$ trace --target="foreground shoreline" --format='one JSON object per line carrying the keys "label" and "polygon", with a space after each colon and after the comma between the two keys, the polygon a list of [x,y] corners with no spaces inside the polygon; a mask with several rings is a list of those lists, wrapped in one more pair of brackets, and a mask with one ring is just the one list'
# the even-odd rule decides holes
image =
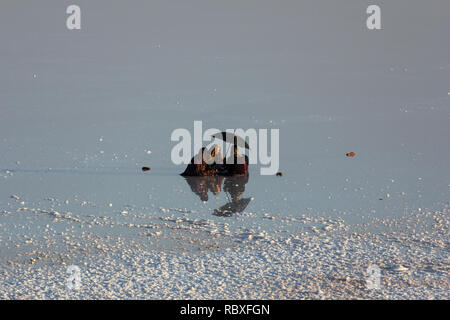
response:
{"label": "foreground shoreline", "polygon": [[[7,299],[449,299],[448,221],[444,212],[413,213],[402,230],[389,233],[351,232],[338,229],[325,229],[301,235],[283,234],[260,236],[256,234],[209,235],[189,249],[177,250],[160,250],[146,245],[124,241],[112,244],[74,259],[74,251],[65,258],[48,263],[44,259],[28,262],[4,262],[0,267],[0,299]],[[69,290],[66,285],[68,275],[66,271],[69,264],[79,265],[81,270],[81,285],[79,290]],[[369,290],[366,285],[368,265],[376,265],[381,269],[380,288]],[[432,221],[426,232],[416,231],[416,226]],[[100,239],[88,238],[84,244],[91,247],[98,244]],[[177,228],[174,233],[191,233],[198,239],[198,230],[191,232]]]}

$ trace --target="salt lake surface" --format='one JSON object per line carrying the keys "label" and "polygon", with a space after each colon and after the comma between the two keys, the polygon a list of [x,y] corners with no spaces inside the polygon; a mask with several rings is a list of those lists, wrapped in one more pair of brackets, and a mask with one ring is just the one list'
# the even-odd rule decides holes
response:
{"label": "salt lake surface", "polygon": [[[0,13],[0,109],[0,298],[166,298],[431,298],[449,299],[448,239],[450,180],[450,93],[450,48],[447,39],[449,4],[435,1],[426,6],[415,0],[383,5],[384,28],[377,33],[365,29],[365,3],[348,3],[338,7],[329,1],[274,4],[268,1],[213,4],[200,0],[189,6],[181,1],[125,4],[110,0],[107,6],[82,1],[83,29],[71,32],[64,27],[65,7],[48,1],[25,5],[7,1]],[[177,175],[185,169],[170,162],[171,132],[179,127],[193,131],[194,120],[202,120],[204,128],[280,129],[280,169],[284,177],[259,175],[260,165],[251,166],[248,181],[229,179],[187,179]],[[80,291],[66,289],[67,266],[76,265],[81,268],[82,284]],[[381,270],[381,289],[367,290],[367,266],[376,264]],[[425,24],[411,24],[409,17],[419,17]],[[355,157],[346,157],[347,152],[355,152]],[[152,169],[142,173],[142,165]]]}

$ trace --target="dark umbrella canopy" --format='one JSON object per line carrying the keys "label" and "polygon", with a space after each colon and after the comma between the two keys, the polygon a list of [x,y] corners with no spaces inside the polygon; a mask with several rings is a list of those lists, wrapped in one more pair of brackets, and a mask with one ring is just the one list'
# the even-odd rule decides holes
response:
{"label": "dark umbrella canopy", "polygon": [[227,203],[219,208],[214,210],[214,215],[221,216],[230,216],[234,213],[239,213],[243,211],[248,205],[251,200],[251,198],[244,198],[237,201]]}
{"label": "dark umbrella canopy", "polygon": [[234,134],[230,132],[221,132],[213,135],[211,136],[213,137],[224,141],[230,143],[238,145],[236,146],[245,147],[246,149],[250,149],[250,148],[247,142],[241,137]]}

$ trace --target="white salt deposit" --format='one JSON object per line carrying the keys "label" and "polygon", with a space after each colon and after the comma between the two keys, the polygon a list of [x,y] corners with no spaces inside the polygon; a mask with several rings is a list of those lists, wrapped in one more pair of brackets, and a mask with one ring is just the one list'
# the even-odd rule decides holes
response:
{"label": "white salt deposit", "polygon": [[[342,298],[409,299],[449,298],[448,264],[446,246],[449,225],[445,211],[411,213],[400,220],[384,219],[354,227],[351,233],[341,220],[328,219],[301,214],[299,218],[285,219],[288,223],[308,226],[316,232],[290,233],[277,228],[269,232],[261,228],[238,228],[230,231],[229,220],[219,221],[183,216],[162,216],[152,224],[139,223],[140,214],[133,211],[114,217],[64,213],[53,210],[31,208],[24,223],[7,227],[1,225],[5,249],[9,250],[14,246],[18,252],[14,255],[1,258],[0,273],[0,298],[7,299],[113,299],[132,297],[138,299],[217,299],[225,297],[232,299],[310,299]],[[79,291],[68,290],[65,286],[67,265],[78,264],[82,273],[82,285]],[[379,266],[382,274],[380,290],[369,290],[365,287],[367,266],[371,264]],[[31,229],[37,219],[45,220],[45,216],[61,218],[44,225],[44,232],[22,237],[16,233],[22,228]],[[384,223],[390,223],[393,232],[386,234],[368,232],[371,228]],[[113,232],[115,228],[143,230],[158,229],[160,230],[133,234]],[[89,226],[93,223],[99,228],[108,228],[110,232],[88,231],[79,232],[77,228]],[[262,214],[259,221],[267,221]],[[321,230],[314,226],[322,224]],[[119,222],[124,217],[128,222]]]}

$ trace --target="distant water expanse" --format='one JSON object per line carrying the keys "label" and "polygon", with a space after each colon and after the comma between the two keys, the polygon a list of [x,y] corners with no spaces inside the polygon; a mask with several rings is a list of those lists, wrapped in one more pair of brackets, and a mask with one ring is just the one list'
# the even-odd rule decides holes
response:
{"label": "distant water expanse", "polygon": [[[448,210],[450,198],[450,63],[448,39],[450,2],[399,1],[382,4],[382,30],[369,31],[365,26],[367,1],[335,4],[331,1],[243,1],[212,2],[198,1],[123,2],[119,1],[78,1],[82,11],[82,30],[67,30],[65,5],[48,1],[24,4],[6,0],[0,13],[0,273],[12,281],[0,280],[0,298],[258,298],[448,298]],[[170,139],[172,131],[180,127],[192,131],[195,120],[202,120],[204,128],[280,129],[280,169],[284,176],[260,176],[260,164],[251,165],[248,181],[229,179],[186,179],[178,175],[186,168],[172,163],[170,156],[174,143]],[[75,295],[65,288],[66,268],[72,264],[81,266],[85,287]],[[376,263],[383,271],[382,289],[373,291],[365,289],[366,267]],[[201,282],[211,273],[211,281]],[[143,165],[152,169],[143,173]]]}

